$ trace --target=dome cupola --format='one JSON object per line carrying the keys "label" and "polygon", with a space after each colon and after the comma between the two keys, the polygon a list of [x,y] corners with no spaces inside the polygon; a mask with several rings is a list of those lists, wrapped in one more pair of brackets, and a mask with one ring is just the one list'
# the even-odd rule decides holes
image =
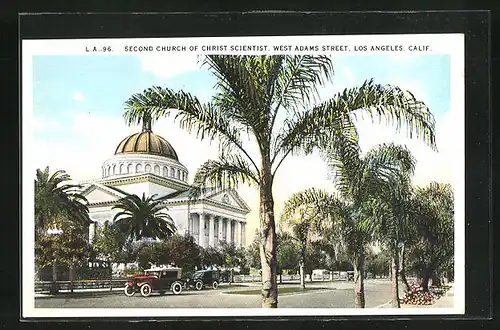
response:
{"label": "dome cupola", "polygon": [[176,152],[169,142],[162,137],[154,133],[150,130],[143,130],[142,132],[136,133],[129,136],[122,140],[118,145],[115,151],[115,155],[124,154],[150,154],[170,158],[178,161],[178,157]]}

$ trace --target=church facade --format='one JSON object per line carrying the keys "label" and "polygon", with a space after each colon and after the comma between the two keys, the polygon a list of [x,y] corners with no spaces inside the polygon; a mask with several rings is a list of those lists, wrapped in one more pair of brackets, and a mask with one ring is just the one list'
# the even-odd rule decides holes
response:
{"label": "church facade", "polygon": [[112,209],[120,199],[130,194],[134,194],[140,197],[145,193],[147,197],[156,194],[160,197],[165,197],[164,203],[167,208],[166,212],[171,216],[175,223],[178,234],[185,234],[193,236],[195,241],[202,247],[218,246],[221,241],[233,242],[238,246],[245,246],[245,238],[246,216],[250,211],[249,207],[234,189],[217,190],[207,189],[197,198],[189,198],[189,174],[187,169],[179,160],[177,153],[170,143],[162,137],[152,132],[150,128],[143,128],[142,132],[131,135],[122,140],[116,148],[114,155],[102,164],[102,178],[83,182],[83,194],[89,202],[89,216],[95,222],[90,226],[89,233],[90,241],[94,237],[96,227],[101,225],[106,221],[112,222],[114,217],[120,210]]}

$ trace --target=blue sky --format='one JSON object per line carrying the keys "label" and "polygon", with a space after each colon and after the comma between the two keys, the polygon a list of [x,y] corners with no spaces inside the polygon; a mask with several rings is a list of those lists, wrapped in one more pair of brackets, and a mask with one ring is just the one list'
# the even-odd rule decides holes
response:
{"label": "blue sky", "polygon": [[[104,114],[118,116],[122,115],[124,102],[131,95],[154,85],[167,86],[173,89],[182,89],[190,92],[204,100],[209,100],[215,80],[211,74],[205,70],[183,72],[173,77],[163,77],[142,69],[141,60],[138,56],[36,56],[33,61],[34,83],[34,113],[37,118],[50,120],[56,118],[62,125],[73,119],[75,113]],[[415,94],[418,98],[422,98],[437,117],[441,117],[449,108],[449,76],[449,55],[426,55],[399,60],[386,56],[355,56],[333,57],[334,69],[333,88],[328,90],[336,92],[348,87],[359,85],[366,79],[373,78],[377,83],[403,85],[407,82],[407,88]],[[37,137],[51,138],[61,137],[71,132],[55,132],[36,132]],[[408,82],[417,83],[416,87]]]}
{"label": "blue sky", "polygon": [[[36,167],[41,168],[49,165],[52,171],[63,168],[76,180],[86,180],[100,177],[101,164],[112,155],[119,142],[128,135],[139,131],[139,127],[127,127],[123,119],[123,104],[133,94],[155,85],[184,90],[195,94],[203,101],[208,101],[213,92],[215,78],[204,69],[199,69],[195,60],[184,56],[174,58],[163,55],[153,56],[122,55],[118,56],[33,56],[33,109],[35,122],[34,143]],[[365,151],[378,143],[391,142],[406,144],[418,160],[414,182],[422,186],[432,181],[451,182],[455,142],[452,133],[456,128],[449,119],[450,109],[450,59],[448,55],[398,56],[358,55],[358,56],[333,56],[335,74],[331,84],[321,89],[320,96],[325,98],[348,87],[359,85],[372,77],[377,83],[397,85],[414,93],[416,97],[424,101],[435,115],[437,140],[439,152],[435,152],[419,141],[408,139],[390,128],[362,120],[358,124],[361,148]],[[333,186],[324,163],[316,154],[305,157],[295,156],[286,160],[279,171],[275,183],[276,214],[280,213],[283,203],[293,192],[312,187],[332,190]],[[189,181],[193,178],[197,168],[208,159],[217,157],[216,144],[200,141],[179,128],[169,117],[156,122],[152,130],[164,137],[175,147],[180,161],[189,169]],[[251,241],[252,230],[257,227],[258,194],[255,188],[242,187],[238,190],[253,211],[248,217],[247,243]]]}

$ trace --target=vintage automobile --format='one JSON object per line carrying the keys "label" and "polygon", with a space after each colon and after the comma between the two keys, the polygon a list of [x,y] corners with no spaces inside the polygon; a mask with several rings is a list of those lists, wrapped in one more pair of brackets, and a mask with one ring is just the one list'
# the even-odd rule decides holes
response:
{"label": "vintage automobile", "polygon": [[129,279],[124,289],[125,295],[130,297],[139,292],[143,297],[147,297],[151,295],[151,293],[156,292],[163,294],[170,291],[175,295],[181,294],[184,284],[181,278],[182,268],[166,268],[153,268],[145,270],[145,275],[135,275]]}
{"label": "vintage automobile", "polygon": [[219,270],[199,270],[194,273],[189,280],[185,282],[189,288],[193,288],[199,291],[204,288],[209,287],[215,289],[217,289],[221,280],[221,275]]}

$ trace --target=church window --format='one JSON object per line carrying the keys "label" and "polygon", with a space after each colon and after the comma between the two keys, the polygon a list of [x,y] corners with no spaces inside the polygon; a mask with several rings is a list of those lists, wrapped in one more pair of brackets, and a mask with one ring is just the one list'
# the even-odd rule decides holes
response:
{"label": "church window", "polygon": [[154,168],[154,172],[156,175],[160,175],[160,167],[157,165],[156,164]]}
{"label": "church window", "polygon": [[120,174],[124,174],[124,164],[120,164],[120,168],[119,172]]}
{"label": "church window", "polygon": [[136,173],[141,173],[142,171],[142,164],[137,164],[136,167]]}
{"label": "church window", "polygon": [[112,172],[113,176],[116,172],[116,165],[113,165]]}
{"label": "church window", "polygon": [[170,175],[172,177],[176,176],[175,175],[175,169],[173,168],[171,168]]}
{"label": "church window", "polygon": [[166,177],[168,176],[168,168],[167,167],[163,167],[163,176]]}
{"label": "church window", "polygon": [[151,165],[150,164],[146,164],[145,168],[145,172],[150,173],[151,173]]}
{"label": "church window", "polygon": [[176,178],[179,179],[180,179],[180,170],[177,170],[176,174]]}
{"label": "church window", "polygon": [[127,169],[127,174],[128,174],[132,173],[132,169],[133,165],[132,164],[128,164]]}

